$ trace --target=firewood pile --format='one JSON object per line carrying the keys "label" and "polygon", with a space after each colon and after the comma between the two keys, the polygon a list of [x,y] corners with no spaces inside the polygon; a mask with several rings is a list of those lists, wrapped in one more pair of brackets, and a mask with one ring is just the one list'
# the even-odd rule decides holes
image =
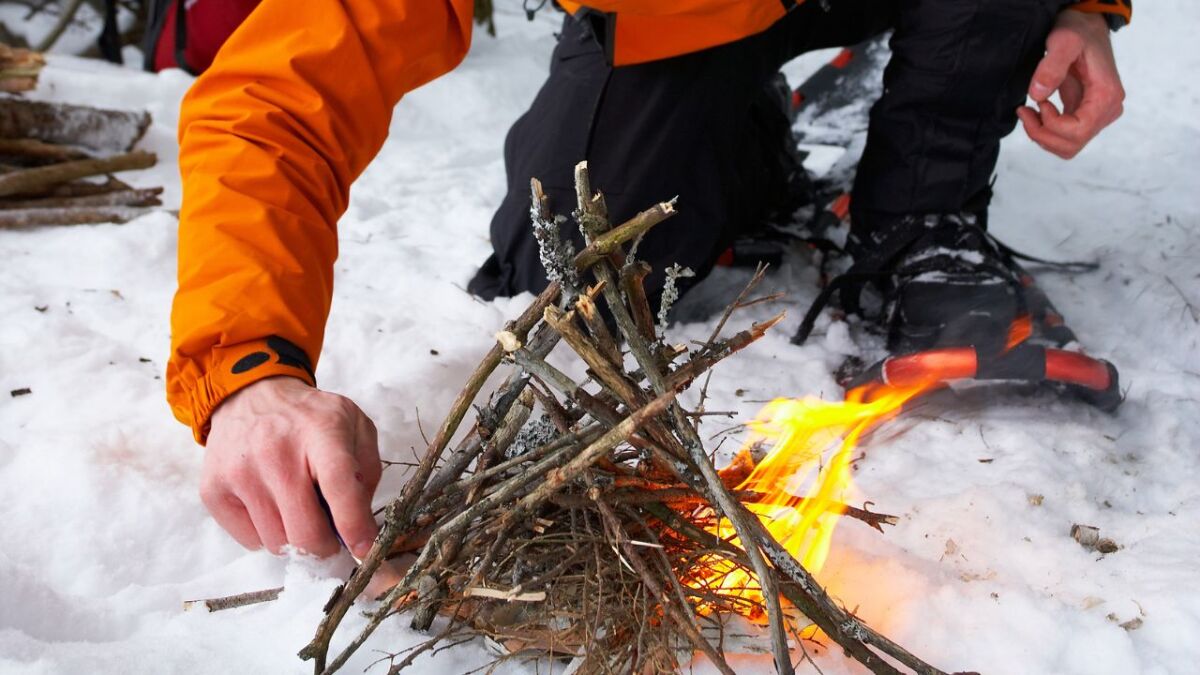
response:
{"label": "firewood pile", "polygon": [[[727,309],[710,340],[692,347],[667,344],[662,334],[666,308],[655,318],[642,283],[649,267],[634,258],[638,239],[675,213],[675,202],[660,203],[615,228],[610,225],[603,195],[591,189],[586,162],[576,167],[577,210],[572,214],[585,236],[586,247],[577,253],[560,231],[568,219],[554,216],[537,180],[532,181],[532,221],[551,283],[516,320],[509,323],[467,382],[402,492],[386,507],[384,524],[372,550],[326,606],[326,615],[301,657],[314,660],[316,673],[336,672],[386,618],[404,612],[414,628],[431,632],[431,638],[412,649],[386,656],[393,674],[412,664],[419,655],[481,635],[497,649],[499,663],[515,659],[566,659],[573,673],[650,673],[678,671],[698,653],[729,674],[720,627],[736,614],[762,623],[779,673],[794,672],[792,649],[803,649],[799,630],[812,625],[874,673],[941,673],[867,626],[833,600],[745,505],[764,497],[738,488],[756,460],[742,451],[730,466],[717,471],[696,429],[701,412],[686,410],[677,397],[718,363],[761,338],[783,314],[722,338],[723,328],[736,310],[763,301],[750,297],[762,271]],[[351,604],[369,586],[384,589],[362,630],[331,654],[333,636]],[[509,374],[478,410],[473,426],[452,449],[449,444],[490,375],[504,365]],[[560,342],[587,367],[587,380],[578,382],[546,359]],[[733,570],[748,573],[756,586],[747,593],[732,592],[712,582]],[[877,528],[891,517],[853,508],[849,514]],[[727,523],[737,536],[717,536],[716,522]],[[664,305],[676,294],[668,280]]]}
{"label": "firewood pile", "polygon": [[27,100],[16,94],[33,89],[45,60],[35,52],[0,45],[0,91],[8,93],[0,95],[0,229],[44,226],[127,222],[160,206],[161,187],[135,188],[111,175],[118,172],[149,168],[157,162],[155,154],[131,150],[151,123],[147,112],[108,110],[85,106]]}

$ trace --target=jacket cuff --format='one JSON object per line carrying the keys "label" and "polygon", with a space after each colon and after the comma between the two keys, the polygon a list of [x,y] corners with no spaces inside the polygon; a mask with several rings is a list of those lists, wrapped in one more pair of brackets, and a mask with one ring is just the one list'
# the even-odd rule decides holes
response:
{"label": "jacket cuff", "polygon": [[191,392],[191,425],[196,441],[202,445],[206,444],[212,413],[225,399],[249,385],[266,378],[280,376],[297,377],[311,386],[317,386],[309,357],[291,342],[276,336],[266,338],[213,349],[209,371],[196,382]]}
{"label": "jacket cuff", "polygon": [[1129,23],[1132,17],[1132,0],[1083,0],[1068,6],[1068,9],[1084,12],[1103,14],[1110,28],[1115,31]]}

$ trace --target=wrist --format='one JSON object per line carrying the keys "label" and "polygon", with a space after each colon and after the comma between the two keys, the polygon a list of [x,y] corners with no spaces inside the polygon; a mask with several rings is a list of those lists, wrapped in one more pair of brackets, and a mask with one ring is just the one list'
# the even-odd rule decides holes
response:
{"label": "wrist", "polygon": [[1059,25],[1065,23],[1099,33],[1107,34],[1118,29],[1126,24],[1124,17],[1118,14],[1114,14],[1078,9],[1071,7],[1066,7],[1059,13]]}
{"label": "wrist", "polygon": [[285,398],[301,390],[311,390],[316,389],[300,376],[280,373],[268,376],[246,385],[228,396],[219,403],[210,415],[210,427],[217,424],[225,416],[238,414],[244,408],[252,414],[264,407],[273,408]]}
{"label": "wrist", "polygon": [[1069,22],[1073,25],[1084,26],[1094,30],[1107,31],[1107,23],[1103,14],[1095,12],[1083,11],[1069,7],[1062,10],[1059,15],[1059,23]]}
{"label": "wrist", "polygon": [[184,415],[176,414],[192,426],[196,441],[202,445],[206,443],[215,411],[240,391],[268,379],[295,379],[305,384],[316,386],[308,356],[292,343],[275,335],[234,345],[214,348],[207,372],[189,388],[190,408]]}

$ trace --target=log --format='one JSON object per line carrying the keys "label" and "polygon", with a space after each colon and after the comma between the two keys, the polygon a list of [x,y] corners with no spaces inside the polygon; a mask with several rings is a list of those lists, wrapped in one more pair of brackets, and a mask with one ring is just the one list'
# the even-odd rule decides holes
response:
{"label": "log", "polygon": [[0,210],[0,229],[21,229],[46,226],[96,224],[107,223],[122,224],[146,214],[158,210],[153,208],[117,205],[115,206],[90,206],[10,209]]}
{"label": "log", "polygon": [[101,109],[94,107],[26,100],[15,98],[0,98],[0,138],[30,138],[50,143],[79,146],[97,152],[128,152],[144,134],[151,121],[150,113]]}
{"label": "log", "polygon": [[41,163],[52,163],[85,158],[87,154],[73,147],[54,144],[30,138],[0,138],[0,156]]}
{"label": "log", "polygon": [[[101,195],[113,192],[133,189],[131,186],[110,175],[101,183],[92,182],[87,180],[77,180],[65,183],[49,185],[15,196],[0,197],[0,209],[9,204],[43,198],[58,198]],[[0,171],[0,175],[4,175],[9,172]]]}
{"label": "log", "polygon": [[0,175],[0,196],[4,196],[34,192],[52,185],[64,183],[81,178],[128,170],[144,169],[153,166],[158,161],[155,154],[142,151],[136,151],[105,158],[83,159],[45,166],[14,171]]}
{"label": "log", "polygon": [[94,206],[161,206],[160,196],[164,189],[160,187],[135,189],[121,189],[100,193],[55,197],[44,197],[33,199],[0,200],[0,210],[25,209],[70,208]]}
{"label": "log", "polygon": [[0,42],[0,92],[17,93],[36,89],[39,73],[46,63],[41,53],[24,48],[15,48]]}

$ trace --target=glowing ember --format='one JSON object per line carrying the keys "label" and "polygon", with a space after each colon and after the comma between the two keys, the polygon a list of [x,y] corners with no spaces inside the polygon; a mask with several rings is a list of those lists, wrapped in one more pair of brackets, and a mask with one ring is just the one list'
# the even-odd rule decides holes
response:
{"label": "glowing ember", "polygon": [[[758,444],[770,444],[770,452],[735,489],[758,493],[761,498],[745,505],[762,520],[774,537],[814,575],[821,569],[828,555],[833,534],[851,487],[850,464],[859,438],[879,423],[895,415],[907,401],[927,390],[929,386],[858,388],[848,393],[845,402],[831,402],[813,398],[776,400],[768,404],[750,426],[752,435],[742,452]],[[756,580],[747,572],[723,561],[709,561],[701,579],[690,580],[692,585],[727,595],[737,595],[758,604],[762,597]],[[740,546],[731,524],[723,518],[709,531]],[[803,498],[797,496],[808,485]]]}

